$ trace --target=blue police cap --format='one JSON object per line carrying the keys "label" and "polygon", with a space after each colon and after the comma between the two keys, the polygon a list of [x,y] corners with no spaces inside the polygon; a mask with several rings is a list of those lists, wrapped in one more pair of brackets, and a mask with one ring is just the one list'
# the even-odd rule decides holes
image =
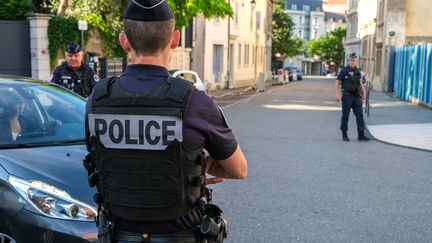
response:
{"label": "blue police cap", "polygon": [[124,18],[137,21],[163,21],[173,19],[174,15],[171,9],[166,0],[132,0],[129,4],[124,14]]}
{"label": "blue police cap", "polygon": [[67,52],[72,54],[77,53],[81,51],[81,49],[80,45],[74,42],[70,42],[67,47]]}

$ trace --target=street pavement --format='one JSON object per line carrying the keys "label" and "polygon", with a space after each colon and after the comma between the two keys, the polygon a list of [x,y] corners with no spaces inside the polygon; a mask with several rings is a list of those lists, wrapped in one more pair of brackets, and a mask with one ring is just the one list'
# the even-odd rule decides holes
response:
{"label": "street pavement", "polygon": [[[371,107],[369,116],[364,116],[369,134],[378,141],[395,145],[428,151],[432,151],[432,112],[431,108],[403,101],[391,94],[380,92],[371,91],[370,100]],[[256,87],[247,87],[230,90],[228,89],[220,89],[211,92],[211,96],[213,96],[222,107],[229,106],[238,103],[251,96],[256,94]],[[266,89],[267,91],[277,87],[280,85],[277,81],[268,80],[266,83]],[[329,80],[324,77],[320,78]],[[286,84],[291,85],[292,83]]]}
{"label": "street pavement", "polygon": [[[334,79],[314,78],[279,86],[271,86],[262,93],[250,92],[238,99],[225,95],[231,99],[227,103],[220,97],[215,100],[222,105],[228,121],[233,130],[248,161],[248,177],[244,180],[226,180],[222,183],[214,185],[213,202],[220,206],[229,222],[230,231],[227,242],[432,242],[432,152],[398,146],[374,140],[367,142],[357,142],[355,118],[351,115],[349,125],[350,142],[342,142],[340,129],[340,104],[334,99]],[[431,110],[405,103],[384,94],[373,92],[371,115],[366,121],[369,127],[381,125],[414,124],[428,122]],[[406,109],[407,113],[395,114]]]}

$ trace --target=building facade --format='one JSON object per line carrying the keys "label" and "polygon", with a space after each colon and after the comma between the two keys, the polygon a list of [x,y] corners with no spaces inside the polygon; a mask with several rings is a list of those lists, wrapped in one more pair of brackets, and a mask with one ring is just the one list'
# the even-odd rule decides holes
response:
{"label": "building facade", "polygon": [[234,0],[230,1],[234,14],[233,18],[214,18],[206,20],[203,16],[197,17],[194,21],[193,47],[192,56],[191,69],[197,71],[200,76],[207,82],[210,89],[225,88],[230,89],[257,85],[260,77],[264,78],[270,76],[270,62],[269,49],[271,52],[271,29],[271,21],[272,1]]}
{"label": "building facade", "polygon": [[349,53],[360,53],[361,45],[361,41],[358,35],[359,31],[358,24],[358,4],[359,0],[348,0],[348,10],[346,11],[347,25],[347,35],[343,42],[344,43],[345,53],[345,60],[347,60]]}
{"label": "building facade", "polygon": [[[291,16],[295,25],[294,28],[294,36],[298,36],[306,42],[310,40],[318,38],[326,33],[325,15],[322,8],[322,0],[287,0],[285,3],[285,12]],[[288,58],[285,61],[284,66],[290,65],[294,65],[301,68],[305,74],[320,74],[321,72],[322,62],[312,57],[304,55]]]}
{"label": "building facade", "polygon": [[391,64],[391,54],[395,48],[398,48],[408,44],[427,43],[432,42],[432,28],[429,26],[432,20],[432,2],[427,0],[377,0],[377,5],[375,55],[374,76],[372,81],[374,90],[383,91],[392,91],[392,85],[389,81],[393,71]]}

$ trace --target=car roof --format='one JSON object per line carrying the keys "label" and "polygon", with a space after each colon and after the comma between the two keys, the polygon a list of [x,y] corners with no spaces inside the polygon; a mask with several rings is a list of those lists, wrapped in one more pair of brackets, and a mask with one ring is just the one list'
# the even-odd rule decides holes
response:
{"label": "car roof", "polygon": [[40,80],[33,79],[29,77],[17,76],[16,75],[0,74],[0,83],[21,82],[38,83],[47,83],[47,82]]}

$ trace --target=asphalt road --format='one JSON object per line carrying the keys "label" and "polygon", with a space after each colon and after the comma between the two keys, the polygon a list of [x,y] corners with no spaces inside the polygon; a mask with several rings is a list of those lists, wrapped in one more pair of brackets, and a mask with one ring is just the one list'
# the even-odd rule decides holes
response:
{"label": "asphalt road", "polygon": [[242,181],[228,180],[220,184],[214,185],[214,202],[224,210],[224,215],[230,222],[230,232],[227,242],[432,242],[432,153],[394,146],[375,141],[358,143],[354,116],[350,116],[349,131],[351,142],[342,142],[339,128],[340,116],[339,104],[334,101],[334,81],[325,79],[304,79],[306,80],[270,89],[265,92],[229,102],[223,102],[224,111],[248,160],[248,178]]}

